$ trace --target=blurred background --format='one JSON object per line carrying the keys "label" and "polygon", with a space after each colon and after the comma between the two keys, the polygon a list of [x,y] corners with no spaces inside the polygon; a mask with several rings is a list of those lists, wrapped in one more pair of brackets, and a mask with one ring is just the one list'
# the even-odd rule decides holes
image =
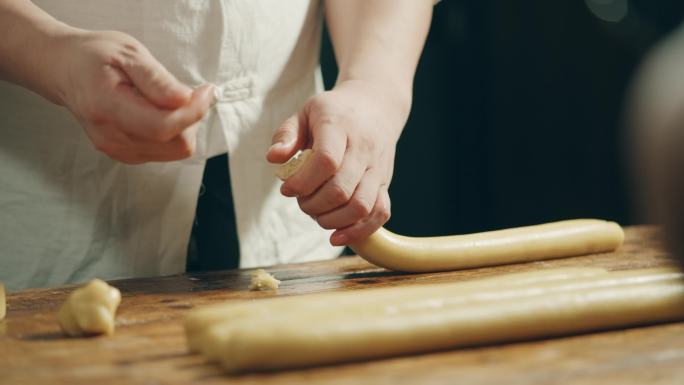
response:
{"label": "blurred background", "polygon": [[[464,233],[581,217],[592,217],[614,220],[624,225],[643,223],[635,208],[633,189],[625,146],[626,132],[623,121],[625,101],[631,81],[643,57],[659,40],[679,25],[684,14],[683,0],[443,0],[435,8],[432,26],[416,77],[413,110],[398,146],[395,174],[390,190],[393,215],[387,227],[402,234],[418,236]],[[322,52],[322,64],[327,88],[333,85],[337,71],[331,47],[326,37]]]}

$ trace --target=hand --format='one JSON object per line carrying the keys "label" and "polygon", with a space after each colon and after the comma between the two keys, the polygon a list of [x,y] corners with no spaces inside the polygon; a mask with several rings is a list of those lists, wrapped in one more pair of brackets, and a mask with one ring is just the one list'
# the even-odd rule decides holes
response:
{"label": "hand", "polygon": [[130,164],[135,164],[154,161],[172,161],[190,157],[194,151],[196,138],[196,123],[202,118],[209,108],[213,98],[211,86],[206,85],[194,90],[181,83],[162,66],[141,43],[130,36],[119,32],[93,32],[80,30],[60,39],[55,43],[50,56],[55,59],[49,75],[55,79],[57,102],[69,109],[81,123],[95,147],[115,160]]}
{"label": "hand", "polygon": [[346,245],[365,238],[382,226],[390,218],[390,203],[388,189],[392,176],[396,143],[407,118],[408,110],[406,103],[382,92],[380,86],[360,80],[349,80],[338,84],[333,90],[312,97],[298,113],[287,120],[274,134],[273,143],[266,156],[271,163],[283,163],[302,148],[312,148],[313,154],[299,171],[285,181],[280,192],[287,197],[297,197],[300,208],[315,219],[324,229],[335,229],[329,242],[334,245]]}

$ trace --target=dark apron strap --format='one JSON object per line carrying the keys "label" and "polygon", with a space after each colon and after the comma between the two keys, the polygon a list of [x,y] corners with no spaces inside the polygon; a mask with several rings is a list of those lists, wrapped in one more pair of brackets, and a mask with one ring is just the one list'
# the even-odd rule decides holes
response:
{"label": "dark apron strap", "polygon": [[196,210],[196,214],[188,250],[188,256],[186,264],[186,271],[203,271],[233,269],[239,267],[239,247],[228,164],[228,158],[226,154],[208,159],[206,164]]}

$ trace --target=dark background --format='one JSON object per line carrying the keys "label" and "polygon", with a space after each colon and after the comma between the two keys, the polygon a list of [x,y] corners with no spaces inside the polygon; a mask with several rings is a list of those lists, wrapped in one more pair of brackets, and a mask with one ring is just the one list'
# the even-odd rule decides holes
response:
{"label": "dark background", "polygon": [[[418,236],[462,233],[582,217],[592,217],[615,220],[624,225],[642,222],[634,207],[633,185],[639,181],[630,180],[623,115],[626,95],[639,64],[652,46],[680,23],[684,12],[684,1],[680,0],[553,0],[444,0],[435,7],[432,26],[416,77],[413,110],[398,146],[395,174],[390,190],[393,215],[387,227],[402,234]],[[329,41],[325,40],[322,53],[324,76],[328,88],[334,83],[336,68]]]}

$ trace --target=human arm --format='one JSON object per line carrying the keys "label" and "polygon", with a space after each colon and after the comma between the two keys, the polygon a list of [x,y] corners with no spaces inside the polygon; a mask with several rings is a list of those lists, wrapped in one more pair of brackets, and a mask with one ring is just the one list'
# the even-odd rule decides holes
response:
{"label": "human arm", "polygon": [[193,124],[200,120],[209,107],[212,98],[210,86],[205,86],[194,90],[181,83],[160,64],[140,42],[125,33],[110,31],[89,31],[69,26],[55,19],[28,0],[0,0],[0,73],[0,78],[28,88],[54,103],[64,106],[78,119],[96,148],[114,159],[127,163],[176,160],[190,156],[194,149],[194,133]]}
{"label": "human arm", "polygon": [[432,12],[432,0],[329,0],[325,3],[327,20],[340,72],[333,90],[312,97],[298,113],[288,119],[274,134],[273,143],[267,154],[267,159],[274,163],[283,163],[301,148],[313,148],[312,159],[282,185],[281,191],[284,195],[296,197],[302,210],[316,219],[323,228],[336,230],[331,237],[331,244],[344,245],[365,238],[385,223],[390,216],[390,200],[387,192],[392,176],[396,143],[410,112],[413,77],[429,26]]}

